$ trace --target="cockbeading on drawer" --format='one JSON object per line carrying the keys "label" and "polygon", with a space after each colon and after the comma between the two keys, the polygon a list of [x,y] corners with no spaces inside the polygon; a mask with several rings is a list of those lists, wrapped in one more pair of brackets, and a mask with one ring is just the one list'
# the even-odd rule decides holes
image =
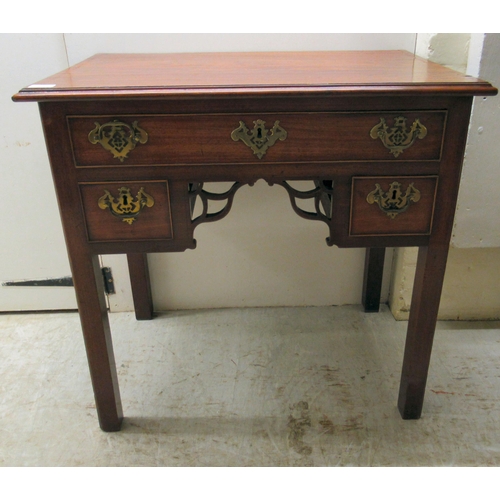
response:
{"label": "cockbeading on drawer", "polygon": [[79,183],[79,187],[87,231],[88,242],[121,241],[164,240],[169,240],[173,238],[169,190],[168,181],[147,181],[95,182]]}
{"label": "cockbeading on drawer", "polygon": [[300,113],[220,114],[85,116],[68,116],[67,120],[76,167],[205,164],[234,164],[272,162],[285,163],[351,161],[440,161],[447,113],[443,111],[412,111],[389,112],[322,112]]}
{"label": "cockbeading on drawer", "polygon": [[349,236],[388,236],[427,235],[431,234],[438,181],[438,176],[382,176],[378,177],[352,177]]}

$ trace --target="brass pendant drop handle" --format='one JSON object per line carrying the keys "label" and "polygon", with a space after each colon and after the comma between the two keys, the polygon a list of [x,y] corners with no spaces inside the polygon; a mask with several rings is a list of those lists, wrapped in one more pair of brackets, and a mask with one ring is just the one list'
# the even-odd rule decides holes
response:
{"label": "brass pendant drop handle", "polygon": [[137,217],[145,207],[149,208],[154,206],[154,198],[145,192],[142,186],[135,197],[131,194],[130,189],[125,187],[120,187],[118,197],[115,199],[108,190],[104,190],[105,194],[98,199],[98,206],[104,210],[108,209],[112,215],[118,218],[129,225],[136,221]]}
{"label": "brass pendant drop handle", "polygon": [[391,219],[395,219],[396,216],[408,210],[411,203],[417,203],[421,197],[420,191],[411,182],[403,195],[402,187],[400,183],[395,181],[391,183],[387,192],[384,192],[379,183],[375,183],[376,189],[371,192],[367,195],[366,201],[370,204],[376,203],[382,211],[388,215]]}
{"label": "brass pendant drop handle", "polygon": [[370,132],[370,136],[373,140],[379,138],[383,144],[396,158],[406,149],[413,145],[416,139],[423,139],[427,134],[427,128],[417,118],[413,123],[409,131],[407,128],[405,117],[399,116],[394,119],[394,126],[389,128],[384,118],[380,118],[380,123],[373,127]]}
{"label": "brass pendant drop handle", "polygon": [[130,125],[118,120],[114,120],[101,125],[95,121],[95,128],[89,133],[88,138],[92,144],[100,144],[106,150],[112,153],[114,158],[118,158],[122,163],[127,157],[128,153],[134,149],[138,143],[145,144],[148,140],[148,136],[147,132],[138,126],[137,120]]}
{"label": "brass pendant drop handle", "polygon": [[265,155],[269,147],[273,146],[278,140],[284,141],[287,136],[287,131],[280,126],[279,121],[275,121],[274,125],[270,130],[265,127],[265,121],[259,119],[253,122],[255,127],[251,130],[248,129],[243,121],[239,121],[239,127],[232,131],[231,138],[236,142],[240,140],[249,147],[250,147],[254,154],[260,159]]}

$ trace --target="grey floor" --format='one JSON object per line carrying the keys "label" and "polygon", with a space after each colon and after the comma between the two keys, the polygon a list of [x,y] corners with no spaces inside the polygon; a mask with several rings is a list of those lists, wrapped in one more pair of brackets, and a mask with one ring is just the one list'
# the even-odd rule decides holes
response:
{"label": "grey floor", "polygon": [[402,421],[396,407],[406,322],[396,322],[385,306],[380,314],[364,314],[359,306],[334,307],[206,310],[165,313],[150,322],[136,322],[132,313],[112,313],[111,320],[125,419],[121,433],[105,433],[99,430],[77,313],[0,315],[0,466],[341,466],[500,466],[500,322],[442,322],[438,324],[423,414],[419,421]]}

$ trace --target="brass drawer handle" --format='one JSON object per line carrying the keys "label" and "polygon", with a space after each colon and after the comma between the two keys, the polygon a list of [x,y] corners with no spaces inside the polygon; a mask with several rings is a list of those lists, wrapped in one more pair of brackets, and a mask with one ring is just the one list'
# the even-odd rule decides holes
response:
{"label": "brass drawer handle", "polygon": [[417,118],[413,123],[409,131],[406,126],[406,117],[399,116],[394,119],[394,127],[389,129],[384,118],[380,118],[380,123],[373,127],[370,132],[370,136],[373,140],[379,138],[385,147],[397,158],[402,152],[413,144],[417,138],[422,140],[427,134],[427,129]]}
{"label": "brass drawer handle", "polygon": [[98,199],[98,206],[104,210],[109,209],[112,215],[120,219],[124,222],[130,225],[134,222],[144,207],[152,207],[154,204],[154,200],[152,196],[146,193],[142,187],[139,190],[135,198],[131,193],[129,188],[124,187],[120,187],[118,198],[116,199],[112,196],[108,190],[104,190],[105,194]]}
{"label": "brass drawer handle", "polygon": [[95,128],[89,133],[88,138],[92,144],[100,144],[106,150],[112,153],[114,158],[118,158],[122,163],[127,157],[128,153],[134,149],[137,143],[145,144],[148,139],[148,133],[138,126],[138,122],[134,121],[131,126],[118,120],[114,120],[101,125],[95,121]]}
{"label": "brass drawer handle", "polygon": [[252,149],[253,153],[260,159],[266,154],[268,148],[274,145],[279,140],[284,141],[287,136],[287,132],[279,125],[279,121],[276,120],[271,130],[268,130],[265,126],[265,121],[259,119],[253,122],[254,126],[253,131],[248,129],[243,121],[239,121],[240,126],[231,133],[231,138],[235,141],[241,140],[245,144]]}
{"label": "brass drawer handle", "polygon": [[380,209],[392,219],[404,212],[408,209],[411,203],[415,203],[419,201],[421,197],[420,191],[411,183],[406,190],[407,191],[403,195],[401,183],[394,181],[396,182],[391,183],[387,192],[383,191],[379,183],[375,183],[376,189],[368,194],[366,200],[370,204],[377,203]]}

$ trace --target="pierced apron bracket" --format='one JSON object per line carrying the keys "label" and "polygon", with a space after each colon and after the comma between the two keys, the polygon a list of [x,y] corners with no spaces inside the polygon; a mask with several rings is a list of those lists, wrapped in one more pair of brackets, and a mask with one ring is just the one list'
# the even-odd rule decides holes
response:
{"label": "pierced apron bracket", "polygon": [[[307,191],[300,191],[294,188],[286,181],[267,181],[270,186],[277,184],[285,188],[289,195],[292,207],[296,214],[305,219],[310,220],[316,220],[325,222],[330,227],[330,237],[326,238],[327,246],[333,246],[331,219],[332,221],[333,201],[333,181],[329,180],[315,180],[315,188]],[[315,212],[305,210],[299,207],[297,203],[297,199],[313,199]]]}
{"label": "pierced apron bracket", "polygon": [[[189,194],[190,204],[192,223],[194,227],[201,223],[218,221],[225,217],[230,211],[236,191],[247,183],[238,182],[234,182],[230,189],[222,193],[213,193],[203,189],[204,183],[193,183],[189,184]],[[226,205],[220,210],[209,214],[209,201],[215,201],[227,201]],[[201,201],[202,205],[202,213],[193,219],[194,208],[198,197]],[[249,185],[253,185],[253,183],[249,183]]]}
{"label": "pierced apron bracket", "polygon": [[[333,181],[329,180],[317,180],[313,189],[306,191],[301,191],[294,188],[286,181],[266,181],[271,186],[278,184],[285,188],[289,195],[292,207],[296,214],[305,219],[323,221],[331,228],[333,196]],[[203,189],[204,183],[189,183],[189,193],[192,224],[194,228],[201,223],[218,221],[225,217],[230,211],[236,191],[244,185],[254,186],[254,182],[234,182],[230,188],[222,193],[213,193]],[[298,199],[306,200],[310,199],[314,200],[314,212],[305,210],[299,207],[297,203]],[[209,201],[226,201],[226,205],[220,211],[209,213]],[[199,199],[202,203],[202,213],[195,217],[193,215],[196,202]],[[333,241],[331,231],[330,236],[326,240],[329,246],[333,246]]]}

